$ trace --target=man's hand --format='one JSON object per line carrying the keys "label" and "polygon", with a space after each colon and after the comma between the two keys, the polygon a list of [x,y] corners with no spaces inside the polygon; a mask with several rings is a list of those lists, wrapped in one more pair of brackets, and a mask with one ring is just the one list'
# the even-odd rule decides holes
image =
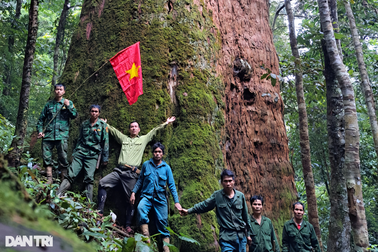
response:
{"label": "man's hand", "polygon": [[168,124],[175,121],[176,118],[174,116],[169,118],[168,118],[166,122]]}
{"label": "man's hand", "polygon": [[70,100],[66,99],[64,100],[64,104],[67,108],[69,106],[70,102]]}
{"label": "man's hand", "polygon": [[188,210],[183,208],[182,208],[180,212],[181,217],[182,216],[184,216],[188,215]]}
{"label": "man's hand", "polygon": [[103,161],[102,166],[107,166],[108,164],[108,162],[104,162]]}
{"label": "man's hand", "polygon": [[42,132],[39,132],[37,138],[40,139],[38,138],[42,138],[46,135]]}
{"label": "man's hand", "polygon": [[107,119],[99,118],[106,123],[107,123]]}
{"label": "man's hand", "polygon": [[178,211],[181,211],[182,209],[181,205],[179,204],[181,203],[175,203],[175,206]]}
{"label": "man's hand", "polygon": [[135,193],[133,192],[130,197],[130,202],[133,206],[135,202]]}
{"label": "man's hand", "polygon": [[252,245],[252,239],[249,235],[247,238],[247,242],[249,246]]}

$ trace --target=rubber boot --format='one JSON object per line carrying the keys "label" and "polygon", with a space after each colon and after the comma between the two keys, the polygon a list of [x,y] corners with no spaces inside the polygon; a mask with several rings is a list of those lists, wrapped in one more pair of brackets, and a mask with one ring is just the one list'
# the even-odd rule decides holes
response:
{"label": "rubber boot", "polygon": [[60,180],[63,181],[64,180],[66,175],[67,175],[67,168],[65,167],[61,167],[60,170]]}
{"label": "rubber boot", "polygon": [[104,188],[100,185],[99,184],[98,191],[98,198],[97,200],[98,206],[97,210],[98,209],[100,214],[103,214],[105,202],[106,202],[107,194],[106,189]]}
{"label": "rubber boot", "polygon": [[46,169],[47,184],[51,184],[53,183],[52,172],[52,168],[51,166],[47,166]]}
{"label": "rubber boot", "polygon": [[66,179],[64,179],[60,185],[59,189],[58,190],[57,195],[58,197],[62,197],[71,186],[71,183]]}
{"label": "rubber boot", "polygon": [[[170,251],[168,246],[167,245],[166,247],[163,242],[163,250],[165,252],[169,252]],[[165,237],[164,236],[163,241],[164,242],[169,244],[170,240],[170,238],[169,237]]]}
{"label": "rubber boot", "polygon": [[[149,232],[148,224],[142,224],[140,227],[141,230],[143,235],[149,238],[150,237]],[[150,243],[150,239],[148,239],[147,243]]]}
{"label": "rubber boot", "polygon": [[85,188],[87,192],[86,191],[86,195],[88,202],[93,202],[93,184],[86,184],[86,187]]}

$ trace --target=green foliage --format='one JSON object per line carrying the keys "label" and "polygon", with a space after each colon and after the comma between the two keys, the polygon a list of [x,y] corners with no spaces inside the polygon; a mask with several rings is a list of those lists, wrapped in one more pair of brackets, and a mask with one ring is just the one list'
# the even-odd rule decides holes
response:
{"label": "green foliage", "polygon": [[9,151],[10,151],[9,147],[10,147],[12,141],[15,136],[13,136],[14,128],[14,126],[4,117],[0,114],[0,154],[5,154]]}

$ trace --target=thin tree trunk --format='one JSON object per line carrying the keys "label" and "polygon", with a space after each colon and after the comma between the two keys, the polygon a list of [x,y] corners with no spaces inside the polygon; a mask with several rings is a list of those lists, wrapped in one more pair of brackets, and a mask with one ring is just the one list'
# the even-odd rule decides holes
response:
{"label": "thin tree trunk", "polygon": [[360,41],[360,37],[357,29],[354,16],[350,5],[349,0],[345,0],[344,4],[349,21],[351,33],[356,53],[357,60],[361,79],[361,86],[364,94],[371,126],[374,143],[376,152],[378,155],[378,126],[377,119],[375,111],[375,103],[373,97],[372,89],[370,83],[366,67],[363,56],[362,46]]}
{"label": "thin tree trunk", "polygon": [[39,0],[31,0],[31,3],[29,11],[29,17],[28,34],[27,43],[25,49],[25,54],[23,70],[22,83],[20,94],[20,99],[15,132],[17,136],[12,142],[11,147],[14,149],[8,154],[7,158],[10,166],[15,166],[19,165],[20,157],[23,150],[24,140],[26,134],[27,126],[27,119],[29,104],[29,99],[31,79],[32,68],[34,57],[35,48],[37,36],[38,26],[38,10]]}
{"label": "thin tree trunk", "polygon": [[329,235],[327,245],[327,251],[331,252],[350,251],[350,221],[348,213],[348,200],[347,195],[346,182],[343,170],[345,149],[344,128],[344,114],[343,97],[337,81],[335,78],[335,74],[331,67],[324,40],[323,39],[322,46],[324,55],[325,67],[324,73],[327,89],[327,119],[328,139],[329,157],[331,169],[330,190],[329,196],[331,205],[329,227]]}
{"label": "thin tree trunk", "polygon": [[53,87],[56,83],[58,76],[58,66],[59,52],[59,48],[64,37],[64,32],[66,20],[68,14],[69,8],[69,0],[65,0],[62,11],[60,17],[58,26],[57,31],[56,41],[54,50],[53,63],[53,70],[52,85]]}
{"label": "thin tree trunk", "polygon": [[354,243],[355,243],[357,251],[365,251],[369,244],[368,237],[368,232],[362,193],[362,189],[360,169],[359,146],[359,129],[355,101],[354,90],[348,74],[342,61],[339,55],[335,39],[327,0],[318,0],[319,10],[321,23],[327,50],[331,65],[342,91],[344,108],[345,132],[345,160],[344,169],[346,177],[349,213],[353,234]]}
{"label": "thin tree trunk", "polygon": [[310,144],[308,130],[308,123],[306,107],[303,88],[303,74],[301,68],[301,61],[297,45],[297,41],[295,31],[294,16],[291,5],[290,0],[285,0],[286,11],[288,16],[289,30],[290,42],[292,53],[295,58],[295,82],[297,99],[299,116],[300,137],[301,157],[302,162],[304,179],[305,183],[308,206],[308,210],[309,222],[313,225],[320,244],[322,249],[321,233],[318,214],[317,203],[315,192],[315,186],[311,163]]}
{"label": "thin tree trunk", "polygon": [[[348,202],[346,185],[346,181],[343,168],[344,168],[345,142],[343,97],[334,72],[331,66],[324,39],[322,41],[322,48],[324,56],[324,73],[327,90],[327,119],[328,141],[328,150],[331,169],[330,188],[330,192],[329,196],[331,205],[329,227],[329,235],[327,245],[327,251],[331,252],[350,251],[350,219],[348,213]],[[329,6],[333,28],[335,32],[339,32],[337,9],[337,4],[336,0],[329,0]],[[337,45],[339,52],[339,56],[342,57],[340,40],[336,40]]]}
{"label": "thin tree trunk", "polygon": [[[3,96],[4,95],[9,95],[10,93],[11,87],[11,83],[12,71],[14,63],[14,59],[15,58],[11,57],[9,65],[5,65],[4,82]],[[15,24],[20,17],[21,14],[22,0],[17,0],[16,9],[14,19],[11,26],[13,30],[16,28]],[[15,39],[13,34],[10,34],[8,41],[8,50],[10,55],[14,54],[13,53],[13,51],[14,43]]]}

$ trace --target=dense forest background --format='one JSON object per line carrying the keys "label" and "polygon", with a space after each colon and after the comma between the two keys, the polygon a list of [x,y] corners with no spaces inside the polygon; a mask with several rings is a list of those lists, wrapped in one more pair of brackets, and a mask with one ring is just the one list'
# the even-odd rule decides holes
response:
{"label": "dense forest background", "polygon": [[[315,188],[323,247],[326,251],[329,231],[328,227],[330,214],[331,169],[328,153],[327,108],[326,85],[323,71],[325,67],[322,43],[323,33],[321,29],[318,5],[316,1],[298,0],[291,3],[294,13],[298,47],[300,54],[300,67],[303,73],[303,88],[307,111],[309,139],[311,150],[311,164],[314,176]],[[28,119],[27,135],[24,147],[28,150],[33,132],[40,113],[46,101],[50,98],[53,79],[62,74],[73,35],[79,23],[82,1],[78,0],[45,0],[39,2],[39,25],[32,73]],[[21,87],[24,56],[28,27],[30,1],[14,1],[0,1],[0,153],[7,154],[14,136]],[[343,1],[339,1],[337,5],[339,32],[334,35],[340,41],[344,63],[354,87],[360,137],[360,166],[363,196],[371,250],[377,250],[378,240],[378,160],[364,95],[362,88],[358,62],[355,56],[355,48],[351,37],[350,26]],[[284,117],[289,144],[289,157],[295,172],[295,182],[299,200],[307,203],[306,190],[301,159],[299,117],[295,81],[295,75],[298,68],[291,50],[285,1],[270,1],[270,25],[280,64],[280,76],[271,75],[272,86],[279,80],[284,106]],[[371,0],[350,1],[362,45],[364,58],[374,98],[378,97],[378,2]],[[59,28],[59,22],[64,5],[66,9],[66,20],[64,26]],[[54,71],[54,55],[57,59]],[[57,47],[57,37],[60,41]]]}

